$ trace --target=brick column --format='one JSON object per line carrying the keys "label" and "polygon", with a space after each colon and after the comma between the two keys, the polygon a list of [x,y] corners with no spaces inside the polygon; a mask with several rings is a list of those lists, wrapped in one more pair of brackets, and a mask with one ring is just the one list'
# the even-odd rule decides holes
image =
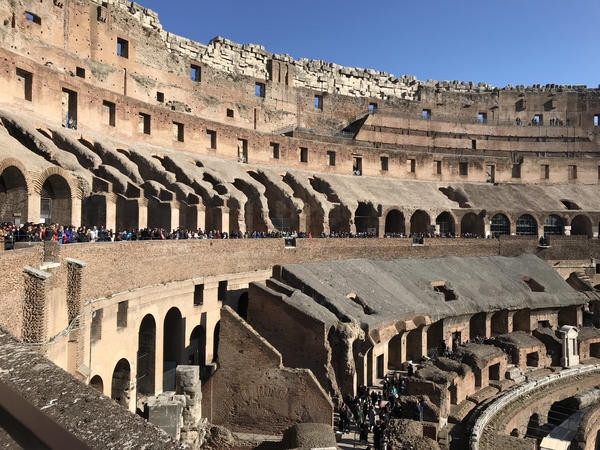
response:
{"label": "brick column", "polygon": [[81,296],[83,268],[88,264],[71,258],[66,258],[67,266],[67,299],[69,335],[69,345],[68,371],[73,374],[85,379],[89,374],[89,369],[84,366],[84,351],[85,337],[81,327],[82,322],[81,318],[83,307],[83,302]]}
{"label": "brick column", "polygon": [[44,345],[48,337],[48,309],[47,286],[46,281],[51,277],[51,273],[36,269],[30,266],[26,266],[23,270],[24,275],[25,293],[25,297],[23,307],[23,318],[21,334],[22,340],[27,343],[36,343],[40,345],[41,354],[45,353]]}

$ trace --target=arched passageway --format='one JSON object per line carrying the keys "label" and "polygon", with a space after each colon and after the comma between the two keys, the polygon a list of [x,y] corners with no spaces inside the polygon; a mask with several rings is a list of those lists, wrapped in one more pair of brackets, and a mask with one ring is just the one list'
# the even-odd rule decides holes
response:
{"label": "arched passageway", "polygon": [[503,311],[499,311],[493,314],[491,318],[491,328],[492,336],[495,336],[510,333],[508,321],[508,311],[504,310]]}
{"label": "arched passageway", "polygon": [[492,217],[490,224],[490,231],[493,237],[496,237],[500,235],[510,235],[510,222],[508,218],[504,214],[498,213]]}
{"label": "arched passageway", "polygon": [[469,331],[471,339],[478,337],[484,338],[489,336],[486,330],[486,325],[487,315],[484,311],[473,315],[470,319],[469,324]]}
{"label": "arched passageway", "polygon": [[572,219],[571,224],[571,235],[584,235],[588,237],[592,237],[592,225],[591,220],[587,216],[581,215],[577,215]]}
{"label": "arched passageway", "polygon": [[248,307],[249,305],[248,292],[245,292],[239,297],[237,311],[238,315],[244,319],[245,320],[247,320]]}
{"label": "arched passageway", "polygon": [[411,360],[417,362],[423,357],[423,339],[427,337],[423,335],[424,324],[409,332],[407,336],[406,343],[407,360]]}
{"label": "arched passageway", "polygon": [[386,216],[385,227],[385,235],[392,235],[405,234],[405,217],[403,213],[398,210],[394,209],[390,210]]}
{"label": "arched passageway", "polygon": [[455,230],[455,222],[454,218],[451,213],[447,212],[442,212],[436,219],[436,227],[439,228],[439,232],[442,236],[450,234],[454,234]]}
{"label": "arched passageway", "polygon": [[220,328],[220,321],[215,325],[214,332],[214,336],[213,341],[214,345],[213,350],[213,361],[211,362],[217,362],[218,360],[218,348],[219,344]]}
{"label": "arched passageway", "polygon": [[124,407],[128,408],[131,394],[131,370],[129,362],[125,359],[120,359],[116,365],[112,375],[111,392],[111,398]]}
{"label": "arched passageway", "polygon": [[388,370],[401,370],[403,361],[402,360],[402,334],[396,334],[388,343]]}
{"label": "arched passageway", "polygon": [[534,217],[528,214],[525,214],[520,216],[517,220],[516,225],[516,235],[538,235],[538,227],[537,222]]}
{"label": "arched passageway", "polygon": [[372,205],[363,202],[359,202],[358,206],[355,212],[354,219],[355,224],[357,233],[369,233],[376,234],[378,229],[378,221],[377,212]]}
{"label": "arched passageway", "polygon": [[344,233],[350,233],[350,217],[349,213],[346,208],[344,208],[339,205],[335,205],[329,212],[329,224],[331,232]]}
{"label": "arched passageway", "polygon": [[90,386],[91,386],[102,394],[104,391],[104,386],[102,378],[98,375],[96,375],[91,378],[90,382]]}
{"label": "arched passageway", "polygon": [[193,330],[190,336],[189,350],[188,355],[189,353],[188,361],[190,365],[197,365],[201,367],[205,365],[206,355],[206,329],[201,325],[197,325]]}
{"label": "arched passageway", "polygon": [[555,235],[563,235],[564,226],[563,221],[561,217],[553,214],[548,216],[544,221],[544,236]]}
{"label": "arched passageway", "polygon": [[513,331],[520,331],[531,332],[531,310],[528,308],[524,308],[516,311],[513,316]]}
{"label": "arched passageway", "polygon": [[28,193],[26,179],[22,172],[16,166],[9,166],[0,173],[0,222],[13,222],[15,219],[15,214],[20,214],[21,221],[24,222],[28,220]]}
{"label": "arched passageway", "polygon": [[461,219],[461,234],[463,237],[476,236],[482,236],[485,234],[485,230],[483,218],[474,213],[468,213]]}
{"label": "arched passageway", "polygon": [[410,223],[411,229],[411,234],[425,234],[429,233],[430,229],[431,220],[429,214],[421,210],[417,210],[411,217]]}
{"label": "arched passageway", "polygon": [[167,391],[174,390],[175,386],[175,370],[177,365],[183,364],[182,360],[183,340],[183,323],[182,316],[178,308],[175,307],[170,309],[165,317],[164,324],[163,355],[163,391]]}
{"label": "arched passageway", "polygon": [[143,319],[140,325],[138,336],[137,367],[136,373],[137,397],[146,396],[150,396],[155,394],[155,371],[156,349],[156,323],[154,317],[148,313]]}
{"label": "arched passageway", "polygon": [[46,179],[42,186],[40,203],[40,218],[47,223],[55,223],[63,225],[71,225],[72,215],[72,206],[71,191],[68,183],[61,175],[53,174]]}

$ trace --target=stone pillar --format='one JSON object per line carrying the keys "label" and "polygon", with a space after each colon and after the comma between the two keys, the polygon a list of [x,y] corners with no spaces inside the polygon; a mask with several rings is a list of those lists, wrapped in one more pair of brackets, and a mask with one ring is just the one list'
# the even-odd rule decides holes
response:
{"label": "stone pillar", "polygon": [[422,330],[421,343],[421,356],[425,356],[427,355],[428,343],[428,339],[427,332],[430,326],[431,325],[425,325],[427,326],[423,326]]}
{"label": "stone pillar", "polygon": [[201,401],[202,397],[201,384],[199,376],[199,366],[177,366],[176,371],[176,398],[183,396],[183,412],[183,422],[181,426],[180,437],[181,442],[193,448],[199,448],[204,441],[205,427],[199,426],[202,420],[201,409]]}
{"label": "stone pillar", "polygon": [[81,224],[82,216],[81,218],[82,208],[82,201],[81,196],[82,194],[80,190],[74,194],[71,199],[71,224]]}
{"label": "stone pillar", "polygon": [[516,311],[510,311],[509,309],[507,317],[507,328],[509,333],[513,332],[514,330],[513,318]]}
{"label": "stone pillar", "polygon": [[117,213],[117,196],[113,192],[105,194],[106,200],[106,219],[105,228],[109,230],[117,231],[116,217]]}
{"label": "stone pillar", "polygon": [[81,327],[82,322],[81,318],[83,306],[82,296],[81,298],[83,268],[88,264],[71,258],[66,258],[67,266],[67,301],[69,334],[68,355],[68,372],[78,377],[83,381],[89,374],[89,369],[84,365],[85,337]]}
{"label": "stone pillar", "polygon": [[213,229],[217,231],[225,231],[229,233],[229,208],[225,206],[217,206],[219,207],[214,207],[212,211],[213,219],[212,221]]}
{"label": "stone pillar", "polygon": [[406,362],[407,360],[407,337],[409,333],[409,331],[405,331],[401,333],[401,349],[400,356],[401,354],[401,359],[400,363],[402,364]]}
{"label": "stone pillar", "polygon": [[144,229],[148,227],[148,199],[144,198],[137,198],[138,206],[138,220],[137,229]]}
{"label": "stone pillar", "polygon": [[29,222],[38,223],[40,222],[41,208],[41,195],[37,193],[30,192],[28,196],[27,214],[27,218],[22,218],[23,222]]}
{"label": "stone pillar", "polygon": [[23,310],[23,318],[21,334],[22,340],[26,343],[34,344],[39,344],[41,353],[45,353],[44,345],[48,337],[48,309],[47,286],[46,281],[51,277],[51,273],[36,269],[30,266],[26,266],[23,270],[24,274],[24,282],[25,286]]}
{"label": "stone pillar", "polygon": [[577,344],[578,330],[575,326],[566,325],[561,327],[560,331],[562,335],[562,350],[561,365],[566,368],[575,366],[579,364],[579,358]]}
{"label": "stone pillar", "polygon": [[167,231],[171,232],[171,231],[176,229],[181,226],[185,229],[187,224],[180,224],[179,217],[180,219],[180,204],[178,200],[174,200],[170,202],[170,223],[169,228]]}

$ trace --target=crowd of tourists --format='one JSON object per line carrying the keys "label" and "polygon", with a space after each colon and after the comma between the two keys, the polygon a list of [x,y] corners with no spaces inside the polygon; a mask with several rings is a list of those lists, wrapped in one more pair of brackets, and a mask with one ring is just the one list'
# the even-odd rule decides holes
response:
{"label": "crowd of tourists", "polygon": [[[312,232],[280,231],[230,231],[210,230],[178,228],[171,231],[161,228],[150,228],[123,230],[114,231],[103,226],[96,226],[88,227],[84,225],[78,227],[71,225],[25,223],[16,225],[10,222],[5,222],[0,225],[0,237],[4,237],[5,249],[12,249],[15,243],[26,242],[56,241],[60,244],[65,244],[85,242],[110,242],[148,240],[177,240],[200,239],[254,239],[277,238],[313,238]],[[485,238],[485,236],[468,233],[458,234],[449,232],[443,233],[415,233],[409,234],[388,232],[383,237],[390,238],[412,238],[414,243],[422,244],[425,238]],[[352,233],[350,232],[332,231],[328,233],[320,232],[314,238],[334,238],[338,239],[361,238],[377,238],[373,231]]]}
{"label": "crowd of tourists", "polygon": [[[405,378],[392,374],[383,378],[381,389],[370,389],[365,386],[360,386],[356,396],[348,394],[339,409],[338,430],[343,433],[351,433],[353,424],[359,432],[359,444],[368,445],[371,434],[374,450],[392,450],[392,443],[389,438],[388,427],[390,419],[403,418],[401,405],[399,399],[406,391],[406,383]],[[423,421],[424,400],[421,396],[414,404],[411,418],[418,421]],[[413,376],[413,371],[409,370],[408,376]],[[408,368],[412,369],[412,365]]]}

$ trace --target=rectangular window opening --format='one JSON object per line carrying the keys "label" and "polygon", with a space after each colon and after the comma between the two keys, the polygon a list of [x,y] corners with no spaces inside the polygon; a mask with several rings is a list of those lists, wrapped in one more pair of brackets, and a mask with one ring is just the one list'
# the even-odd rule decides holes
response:
{"label": "rectangular window opening", "polygon": [[317,109],[322,110],[323,108],[323,95],[315,95],[314,98],[314,108]]}
{"label": "rectangular window opening", "polygon": [[543,165],[540,165],[540,178],[543,179],[549,179],[550,168],[549,165],[545,164],[541,164]]}
{"label": "rectangular window opening", "polygon": [[478,116],[478,123],[482,124],[486,124],[487,122],[487,113],[479,113]]}
{"label": "rectangular window opening", "polygon": [[265,84],[260,82],[256,82],[255,85],[255,95],[258,97],[264,98],[265,96]]}
{"label": "rectangular window opening", "polygon": [[280,155],[279,144],[277,143],[270,143],[271,153],[273,159],[279,159]]}
{"label": "rectangular window opening", "polygon": [[577,166],[575,165],[568,165],[568,178],[569,180],[573,180],[577,179]]}
{"label": "rectangular window opening", "polygon": [[102,335],[102,329],[103,309],[98,309],[92,313],[91,334],[91,341],[97,341],[101,339]]}
{"label": "rectangular window opening", "polygon": [[162,103],[164,103],[165,99],[164,93],[162,92],[157,92],[156,94],[156,98],[157,102]]}
{"label": "rectangular window opening", "polygon": [[36,24],[41,25],[41,17],[33,13],[26,11],[25,14],[26,20],[32,22]]}
{"label": "rectangular window opening", "polygon": [[434,161],[434,173],[438,175],[441,175],[442,173],[442,161]]}
{"label": "rectangular window opening", "polygon": [[362,157],[360,156],[353,156],[353,175],[358,176],[362,176]]}
{"label": "rectangular window opening", "polygon": [[486,165],[486,182],[489,183],[495,183],[495,165]]}
{"label": "rectangular window opening", "polygon": [[225,301],[227,300],[228,290],[228,283],[225,279],[224,281],[220,281],[218,285],[218,300],[221,301]]}
{"label": "rectangular window opening", "polygon": [[521,165],[520,163],[516,163],[512,165],[512,175],[511,173],[512,178],[521,178]]}
{"label": "rectangular window opening", "polygon": [[117,320],[117,327],[118,329],[127,327],[128,301],[123,301],[118,303]]}
{"label": "rectangular window opening", "polygon": [[86,72],[84,68],[80,67],[76,67],[76,76],[85,79],[86,75]]}
{"label": "rectangular window opening", "polygon": [[66,88],[62,88],[63,121],[65,128],[73,129],[77,129],[78,111],[78,93]]}
{"label": "rectangular window opening", "polygon": [[180,142],[184,142],[184,124],[176,122],[173,122],[173,140]]}
{"label": "rectangular window opening", "polygon": [[204,284],[196,284],[194,290],[194,306],[199,306],[203,305],[204,301]]}
{"label": "rectangular window opening", "polygon": [[377,103],[369,103],[369,105],[368,109],[370,113],[375,113],[377,110]]}
{"label": "rectangular window opening", "polygon": [[331,166],[335,166],[336,164],[336,155],[335,151],[327,151],[327,157],[328,165]]}
{"label": "rectangular window opening", "polygon": [[149,135],[151,134],[151,116],[148,114],[143,113],[139,113],[138,120],[138,131],[141,133]]}
{"label": "rectangular window opening", "polygon": [[201,67],[196,65],[191,65],[190,68],[190,79],[195,82],[200,82],[201,80]]}
{"label": "rectangular window opening", "polygon": [[206,133],[207,137],[207,141],[208,147],[212,149],[216,149],[217,147],[217,135],[216,131],[212,130],[207,130]]}
{"label": "rectangular window opening", "polygon": [[594,127],[598,127],[600,123],[600,115],[594,115],[594,119],[593,117],[594,122],[592,123],[594,123]]}
{"label": "rectangular window opening", "polygon": [[103,110],[102,114],[104,123],[114,127],[116,122],[116,106],[114,103],[107,101],[103,101]]}
{"label": "rectangular window opening", "polygon": [[32,101],[32,80],[33,76],[30,72],[17,68],[16,71],[17,80],[22,86],[21,92],[24,100],[28,101]]}
{"label": "rectangular window opening", "polygon": [[416,171],[416,160],[414,159],[408,159],[407,162],[407,166],[408,172],[415,173]]}
{"label": "rectangular window opening", "polygon": [[129,42],[126,40],[121,38],[117,38],[117,56],[124,58],[129,58]]}
{"label": "rectangular window opening", "polygon": [[385,156],[381,156],[380,159],[380,165],[381,171],[388,171],[389,169],[389,157]]}
{"label": "rectangular window opening", "polygon": [[300,150],[299,161],[302,163],[308,163],[308,148],[304,147],[301,147]]}
{"label": "rectangular window opening", "polygon": [[468,176],[468,163],[466,162],[460,162],[459,165],[459,175],[462,176]]}
{"label": "rectangular window opening", "polygon": [[432,116],[431,114],[431,110],[427,109],[424,109],[422,110],[421,119],[426,120],[430,120]]}
{"label": "rectangular window opening", "polygon": [[234,110],[232,109],[227,109],[226,114],[227,117],[232,118],[234,117]]}
{"label": "rectangular window opening", "polygon": [[477,142],[476,140],[472,140],[471,145],[472,143],[472,149],[475,150],[477,149]]}
{"label": "rectangular window opening", "polygon": [[246,139],[238,139],[238,162],[247,163],[248,161],[248,140]]}
{"label": "rectangular window opening", "polygon": [[532,125],[538,126],[542,126],[543,124],[543,115],[539,114],[535,115],[532,121]]}

